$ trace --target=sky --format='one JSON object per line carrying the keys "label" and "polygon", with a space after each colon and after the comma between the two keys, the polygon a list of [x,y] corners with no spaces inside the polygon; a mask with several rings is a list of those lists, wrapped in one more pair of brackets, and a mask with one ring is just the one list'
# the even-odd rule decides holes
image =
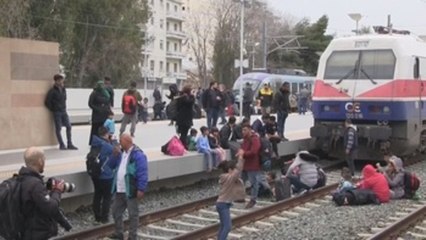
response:
{"label": "sky", "polygon": [[426,0],[266,0],[270,7],[286,16],[290,15],[294,17],[298,20],[307,17],[312,23],[325,14],[329,17],[329,22],[327,34],[336,34],[339,36],[351,35],[351,30],[355,30],[355,21],[348,16],[349,13],[360,13],[363,17],[359,22],[359,26],[373,26],[378,25],[387,26],[387,15],[390,14],[394,29],[402,30],[408,30],[417,35],[426,35]]}

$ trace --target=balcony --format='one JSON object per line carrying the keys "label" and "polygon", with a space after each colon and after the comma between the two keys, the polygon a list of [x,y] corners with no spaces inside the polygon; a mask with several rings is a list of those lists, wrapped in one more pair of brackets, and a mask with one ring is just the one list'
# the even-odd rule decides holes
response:
{"label": "balcony", "polygon": [[166,16],[167,20],[168,19],[179,21],[184,21],[185,19],[184,15],[180,12],[167,11]]}
{"label": "balcony", "polygon": [[186,38],[186,34],[183,32],[179,31],[175,31],[167,30],[166,33],[166,37],[168,38],[172,38],[181,40]]}
{"label": "balcony", "polygon": [[185,58],[186,55],[185,54],[181,52],[167,51],[166,52],[166,57],[170,59],[176,59],[180,60],[184,58]]}
{"label": "balcony", "polygon": [[168,72],[167,75],[168,78],[173,78],[181,80],[186,80],[187,78],[187,74],[184,72]]}

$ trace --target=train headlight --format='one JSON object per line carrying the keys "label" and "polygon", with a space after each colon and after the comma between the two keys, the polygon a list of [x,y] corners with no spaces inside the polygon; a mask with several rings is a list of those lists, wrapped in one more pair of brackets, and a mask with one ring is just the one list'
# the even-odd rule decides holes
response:
{"label": "train headlight", "polygon": [[388,106],[384,106],[383,109],[383,113],[390,113],[390,107]]}

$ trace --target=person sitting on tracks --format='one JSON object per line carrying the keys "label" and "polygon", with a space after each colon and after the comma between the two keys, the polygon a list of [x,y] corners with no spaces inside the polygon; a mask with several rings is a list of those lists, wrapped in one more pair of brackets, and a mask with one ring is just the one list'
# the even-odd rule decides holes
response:
{"label": "person sitting on tracks", "polygon": [[121,134],[120,141],[121,149],[119,149],[117,145],[114,150],[110,165],[114,171],[115,176],[112,185],[112,191],[114,194],[114,200],[112,206],[112,210],[115,226],[115,233],[108,237],[114,239],[124,239],[123,214],[127,207],[129,215],[129,235],[128,239],[133,240],[138,239],[137,235],[137,231],[139,224],[139,211],[138,202],[142,199],[147,188],[148,180],[148,168],[147,157],[141,149],[133,143],[132,137],[128,134]]}
{"label": "person sitting on tracks", "polygon": [[352,190],[356,188],[354,184],[353,183],[352,175],[350,169],[347,167],[343,167],[341,171],[341,176],[342,178],[339,183],[338,187],[336,191],[339,192],[343,192],[348,190]]}
{"label": "person sitting on tracks", "polygon": [[282,178],[278,176],[275,172],[271,171],[267,173],[267,180],[270,186],[274,197],[277,202],[291,197],[291,185],[288,178]]}
{"label": "person sitting on tracks", "polygon": [[293,193],[300,194],[304,192],[309,190],[318,188],[320,184],[319,177],[318,167],[316,163],[320,159],[315,155],[311,154],[307,151],[301,151],[296,154],[295,159],[288,169],[285,177],[289,179],[291,184],[293,187]]}
{"label": "person sitting on tracks", "polygon": [[363,180],[357,184],[357,188],[362,189],[369,189],[373,191],[376,195],[380,202],[381,203],[385,203],[389,201],[390,197],[390,192],[388,183],[385,176],[382,174],[377,172],[375,168],[372,165],[368,164],[362,169]]}
{"label": "person sitting on tracks", "polygon": [[389,159],[390,163],[388,166],[388,170],[384,172],[384,176],[385,176],[390,188],[390,195],[391,199],[402,199],[405,194],[405,190],[404,179],[405,173],[402,160],[397,157],[393,156]]}
{"label": "person sitting on tracks", "polygon": [[252,125],[252,129],[257,133],[258,133],[260,137],[265,137],[266,131],[265,127],[268,121],[269,121],[270,115],[266,113],[267,114],[263,114],[261,118],[254,121]]}
{"label": "person sitting on tracks", "polygon": [[383,168],[380,164],[381,163],[377,163],[376,165],[377,171],[383,173],[388,172],[390,164],[390,159],[393,158],[399,158],[393,154],[389,151],[387,151],[383,153],[383,159],[386,164]]}
{"label": "person sitting on tracks", "polygon": [[209,129],[207,127],[203,126],[200,129],[201,135],[202,136],[198,137],[196,146],[199,153],[203,153],[204,155],[204,161],[207,167],[206,168],[208,172],[211,172],[213,168],[216,168],[217,166],[216,158],[215,153],[210,147],[208,137],[209,133]]}
{"label": "person sitting on tracks", "polygon": [[220,222],[220,226],[217,237],[218,240],[226,240],[229,232],[231,231],[232,227],[230,212],[230,208],[233,202],[245,201],[245,189],[244,185],[242,181],[239,177],[243,167],[244,163],[244,159],[240,156],[237,161],[224,161],[219,164],[218,168],[224,172],[220,175],[219,180],[220,188],[218,198],[216,204],[216,208],[219,215]]}

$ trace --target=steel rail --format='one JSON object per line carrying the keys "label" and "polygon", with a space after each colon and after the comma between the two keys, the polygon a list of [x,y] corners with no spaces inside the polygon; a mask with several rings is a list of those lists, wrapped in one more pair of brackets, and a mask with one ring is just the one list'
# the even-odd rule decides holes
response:
{"label": "steel rail", "polygon": [[[290,198],[282,201],[250,212],[236,217],[232,219],[232,223],[233,227],[240,227],[248,224],[255,221],[266,218],[279,212],[287,210],[295,207],[323,196],[329,194],[333,190],[337,188],[338,182],[312,191],[307,194],[302,195],[297,197]],[[206,239],[215,235],[216,235],[219,229],[219,223],[213,224],[200,229],[177,236],[171,239],[181,240],[179,239]]]}
{"label": "steel rail", "polygon": [[[186,203],[179,205],[167,208],[157,211],[144,214],[139,217],[139,225],[145,225],[165,219],[169,218],[189,212],[197,210],[213,204],[217,201],[217,196],[213,196],[193,202]],[[73,239],[77,240],[94,239],[101,236],[108,236],[114,232],[114,223],[110,223],[104,225],[89,229],[77,232],[54,238],[54,239],[69,240]],[[126,229],[128,226],[128,219],[124,222]]]}
{"label": "steel rail", "polygon": [[424,206],[404,217],[398,221],[392,224],[385,228],[381,231],[368,238],[370,240],[397,239],[400,234],[400,233],[405,231],[413,225],[420,221],[424,219],[426,215],[426,205],[424,205]]}
{"label": "steel rail", "polygon": [[[217,199],[218,195],[206,198],[192,202],[182,204],[170,207],[153,212],[142,214],[139,218],[139,225],[145,225],[180,215],[203,208],[207,206],[215,204]],[[103,225],[80,231],[67,234],[53,238],[55,240],[86,240],[98,238],[103,236],[107,236],[114,233],[114,223],[109,223]],[[335,163],[323,168],[325,170],[330,170],[339,166],[344,162],[337,162]],[[289,202],[300,201],[298,200],[292,200],[293,198],[288,199],[282,202]],[[323,188],[334,186],[330,188],[336,188],[338,184],[332,184]],[[126,230],[128,227],[128,220],[124,220],[124,224]],[[233,224],[237,226],[238,221],[234,223],[233,219]],[[292,208],[290,206],[285,209]],[[300,199],[297,196],[296,199]],[[311,193],[318,191],[316,190]]]}

